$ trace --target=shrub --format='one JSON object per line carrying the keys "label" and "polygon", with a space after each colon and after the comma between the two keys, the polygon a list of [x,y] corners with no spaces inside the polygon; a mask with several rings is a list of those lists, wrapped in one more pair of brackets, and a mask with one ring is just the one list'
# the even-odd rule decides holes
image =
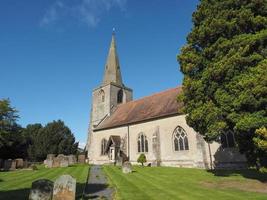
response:
{"label": "shrub", "polygon": [[142,164],[143,167],[143,163],[147,162],[145,154],[140,154],[139,158],[138,158],[137,162]]}

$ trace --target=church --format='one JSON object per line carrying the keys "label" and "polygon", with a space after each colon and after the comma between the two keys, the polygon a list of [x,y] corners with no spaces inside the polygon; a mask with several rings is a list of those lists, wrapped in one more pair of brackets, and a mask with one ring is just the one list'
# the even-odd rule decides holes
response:
{"label": "church", "polygon": [[133,90],[123,84],[118,54],[116,48],[115,34],[113,32],[104,72],[104,77],[101,85],[92,91],[92,103],[87,145],[89,164],[114,164],[129,161],[133,164],[137,164],[137,160],[140,154],[146,154],[147,165],[160,166],[167,166],[205,168],[234,168],[243,167],[247,164],[245,156],[240,154],[238,150],[235,146],[235,141],[233,133],[229,132],[222,135],[219,142],[207,143],[201,135],[188,126],[185,119],[186,115],[182,113],[182,103],[177,103],[177,95],[182,91],[182,87],[175,87],[137,100],[133,100]]}

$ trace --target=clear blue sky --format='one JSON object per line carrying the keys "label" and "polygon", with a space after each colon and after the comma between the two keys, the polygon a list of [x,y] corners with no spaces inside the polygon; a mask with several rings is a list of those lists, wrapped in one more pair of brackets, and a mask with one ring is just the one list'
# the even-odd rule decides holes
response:
{"label": "clear blue sky", "polygon": [[75,135],[77,141],[85,142],[87,138],[87,132],[91,102],[91,91],[101,83],[113,27],[116,27],[116,38],[124,84],[133,89],[135,99],[157,92],[180,85],[183,77],[179,70],[179,66],[176,59],[179,50],[185,43],[186,37],[192,26],[191,17],[199,0],[152,0],[146,1],[124,0],[31,0],[24,1],[20,0],[1,0],[0,5],[0,98],[9,98],[13,106],[19,110],[20,117],[19,122],[23,127],[32,122],[45,124],[53,120],[61,119],[69,126]]}

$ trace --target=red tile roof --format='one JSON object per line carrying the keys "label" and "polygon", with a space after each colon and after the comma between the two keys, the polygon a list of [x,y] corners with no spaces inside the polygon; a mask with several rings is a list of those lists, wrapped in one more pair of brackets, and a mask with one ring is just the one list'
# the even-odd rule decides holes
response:
{"label": "red tile roof", "polygon": [[166,117],[172,115],[178,114],[182,112],[181,110],[183,106],[182,103],[177,103],[177,95],[182,92],[182,87],[179,87],[171,89],[149,96],[145,97],[141,99],[129,102],[124,104],[120,104],[113,113],[100,124],[95,130],[99,130],[112,128],[121,126],[140,122],[157,118]]}

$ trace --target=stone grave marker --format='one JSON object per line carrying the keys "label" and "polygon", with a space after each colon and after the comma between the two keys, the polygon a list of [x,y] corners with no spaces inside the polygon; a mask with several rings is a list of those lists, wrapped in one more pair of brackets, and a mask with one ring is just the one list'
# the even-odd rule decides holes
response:
{"label": "stone grave marker", "polygon": [[122,172],[125,174],[132,173],[132,164],[129,162],[124,162],[122,166]]}
{"label": "stone grave marker", "polygon": [[60,167],[68,167],[69,165],[69,161],[67,156],[63,156],[65,157],[61,157],[60,160]]}
{"label": "stone grave marker", "polygon": [[53,191],[53,200],[75,200],[76,186],[76,179],[73,178],[69,175],[62,175],[55,181]]}
{"label": "stone grave marker", "polygon": [[85,163],[85,155],[79,155],[78,158],[78,162],[81,163]]}
{"label": "stone grave marker", "polygon": [[29,197],[29,200],[52,200],[53,190],[53,182],[49,180],[43,179],[39,180],[38,180],[32,183],[32,186]]}
{"label": "stone grave marker", "polygon": [[76,164],[77,160],[75,155],[69,155],[68,158],[69,165],[71,165]]}
{"label": "stone grave marker", "polygon": [[16,168],[18,169],[22,169],[24,167],[24,163],[23,159],[19,158],[15,160],[16,162]]}
{"label": "stone grave marker", "polygon": [[47,160],[53,160],[54,157],[55,159],[55,154],[48,154],[47,156]]}
{"label": "stone grave marker", "polygon": [[0,159],[0,169],[3,168],[4,162],[4,160],[2,159]]}

